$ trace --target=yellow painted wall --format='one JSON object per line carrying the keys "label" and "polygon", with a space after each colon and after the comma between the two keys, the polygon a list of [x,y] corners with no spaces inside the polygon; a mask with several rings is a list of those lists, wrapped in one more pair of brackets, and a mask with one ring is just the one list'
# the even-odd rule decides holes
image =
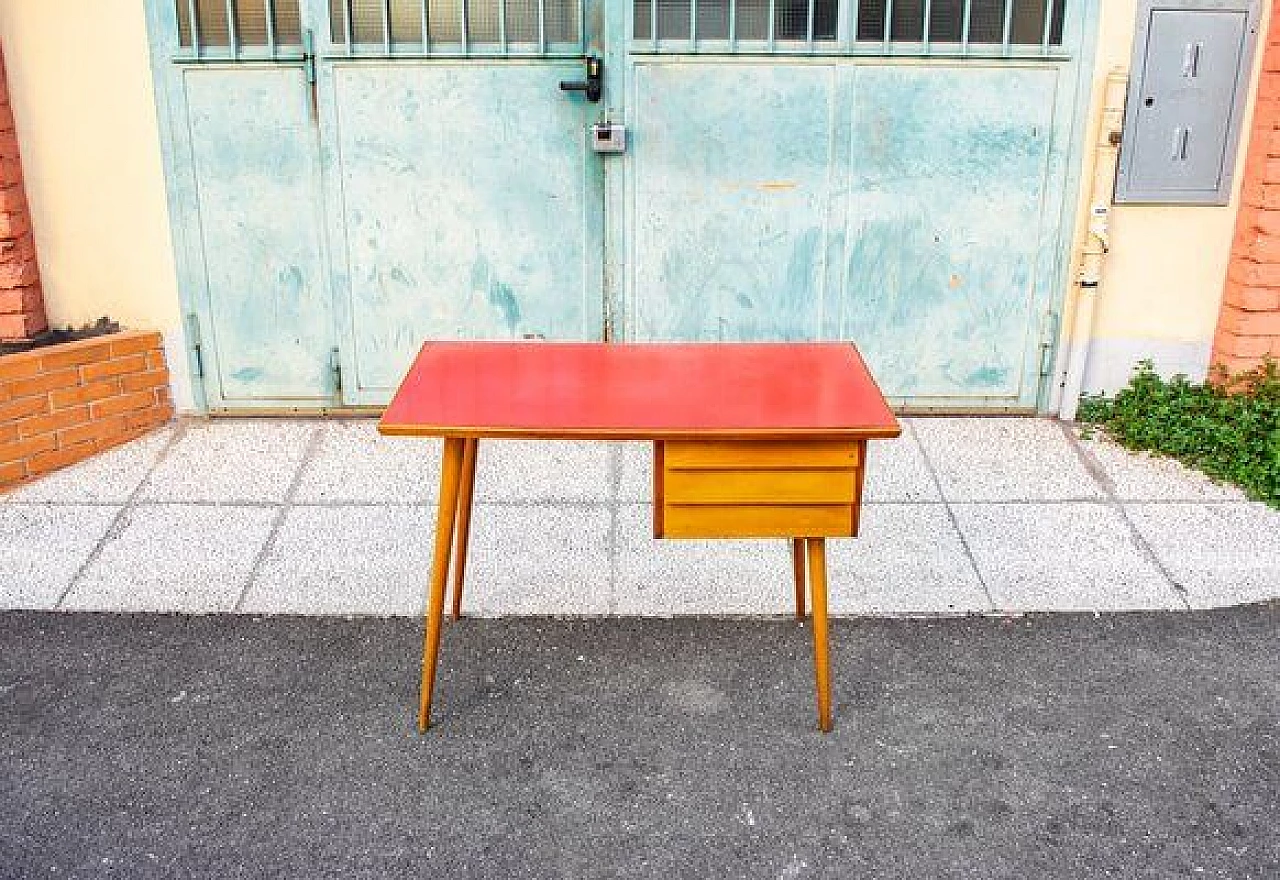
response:
{"label": "yellow painted wall", "polygon": [[181,403],[185,403],[185,356],[175,364],[175,343],[180,354],[180,314],[142,0],[0,0],[0,29],[49,318],[54,324],[81,324],[106,315],[131,328],[164,331]]}
{"label": "yellow painted wall", "polygon": [[[1214,334],[1237,213],[1250,124],[1262,52],[1255,52],[1247,114],[1242,124],[1232,201],[1228,206],[1115,206],[1111,213],[1110,242],[1094,323],[1095,343],[1085,387],[1114,389],[1125,380],[1136,356],[1151,356],[1168,372],[1183,370],[1196,374],[1204,369]],[[1115,67],[1128,68],[1131,64],[1138,0],[1097,0],[1102,6],[1085,145],[1096,144],[1107,74]],[[1076,254],[1083,239],[1089,201],[1092,156],[1084,155]],[[1069,290],[1063,335],[1070,336],[1075,288]],[[1266,22],[1271,3],[1267,3],[1260,21]]]}

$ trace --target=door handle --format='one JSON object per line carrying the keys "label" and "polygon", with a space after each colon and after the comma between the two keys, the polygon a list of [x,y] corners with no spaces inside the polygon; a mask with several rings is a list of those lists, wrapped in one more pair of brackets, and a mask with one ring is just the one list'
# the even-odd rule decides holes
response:
{"label": "door handle", "polygon": [[559,88],[563,91],[580,91],[584,93],[587,101],[594,103],[600,101],[602,96],[603,68],[603,61],[597,56],[589,55],[584,58],[585,76],[585,81],[560,81]]}

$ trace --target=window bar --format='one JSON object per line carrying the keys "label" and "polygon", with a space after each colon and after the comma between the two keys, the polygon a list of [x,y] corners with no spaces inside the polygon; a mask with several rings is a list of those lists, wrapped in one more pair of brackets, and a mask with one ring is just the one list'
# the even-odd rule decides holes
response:
{"label": "window bar", "polygon": [[461,51],[463,55],[469,55],[469,33],[468,20],[469,16],[468,4],[467,0],[461,0],[459,5],[460,13],[460,39]]}
{"label": "window bar", "polygon": [[225,12],[227,20],[228,47],[231,59],[238,59],[239,55],[239,44],[235,18],[235,0],[225,0]]}
{"label": "window bar", "polygon": [[929,54],[931,31],[931,12],[932,0],[924,0],[922,7],[922,46],[923,54]]}
{"label": "window bar", "polygon": [[689,46],[691,51],[696,51],[697,41],[697,0],[689,0],[690,18],[690,25]]}
{"label": "window bar", "polygon": [[[658,25],[657,0],[649,0],[650,12],[650,32],[652,49],[656,51],[658,47]],[[578,0],[581,2],[585,5],[585,0]]]}
{"label": "window bar", "polygon": [[497,14],[498,32],[500,51],[505,55],[508,49],[508,41],[506,25],[506,0],[497,0]]}
{"label": "window bar", "polygon": [[545,0],[538,0],[537,15],[538,13],[538,40],[539,54],[546,54],[547,50],[545,13]]}
{"label": "window bar", "polygon": [[961,49],[962,55],[968,55],[969,51],[970,36],[972,12],[972,0],[964,0],[962,17],[961,40]]}
{"label": "window bar", "polygon": [[885,0],[885,16],[883,32],[883,45],[886,52],[891,48],[892,31],[893,0]]}
{"label": "window bar", "polygon": [[201,55],[201,42],[196,0],[187,0],[189,21],[190,22],[189,31],[194,57],[198,59]]}
{"label": "window bar", "polygon": [[1013,0],[1005,0],[1003,18],[1002,53],[1006,56],[1011,54],[1012,42]]}
{"label": "window bar", "polygon": [[264,11],[266,31],[266,36],[269,48],[271,59],[276,59],[278,55],[275,31],[275,17],[274,0],[264,0]]}
{"label": "window bar", "polygon": [[736,20],[737,12],[737,4],[736,0],[729,0],[728,37],[730,52],[736,50],[737,30],[737,24]]}
{"label": "window bar", "polygon": [[1052,37],[1052,28],[1055,11],[1055,4],[1054,0],[1046,0],[1041,50],[1043,55],[1047,56],[1050,52],[1051,41]]}
{"label": "window bar", "polygon": [[[430,32],[429,21],[428,0],[421,0],[420,5],[420,24],[421,44],[423,55],[428,54],[430,50]],[[498,8],[503,9],[502,4]]]}
{"label": "window bar", "polygon": [[846,45],[851,45],[857,42],[858,38],[858,29],[861,0],[853,0],[848,5],[851,7],[849,12],[850,20],[847,33]]}
{"label": "window bar", "polygon": [[343,0],[344,20],[344,33],[346,53],[350,57],[353,53],[353,21],[352,0]]}
{"label": "window bar", "polygon": [[390,55],[392,51],[391,22],[391,5],[390,0],[383,0],[382,8],[383,41],[385,54]]}
{"label": "window bar", "polygon": [[767,41],[768,49],[771,53],[775,47],[775,17],[776,13],[775,4],[775,0],[769,0],[767,14],[768,14]]}
{"label": "window bar", "polygon": [[815,4],[816,0],[808,0],[807,7],[806,34],[806,41],[808,50],[812,52],[814,47],[814,30]]}
{"label": "window bar", "polygon": [[577,0],[579,15],[579,37],[580,51],[585,55],[588,48],[588,43],[586,21],[586,7],[585,0]]}

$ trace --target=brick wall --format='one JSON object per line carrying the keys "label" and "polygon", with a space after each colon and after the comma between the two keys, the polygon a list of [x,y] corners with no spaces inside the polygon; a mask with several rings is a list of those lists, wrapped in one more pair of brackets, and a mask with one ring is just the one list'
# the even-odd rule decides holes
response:
{"label": "brick wall", "polygon": [[169,376],[158,332],[133,332],[82,340],[0,357],[0,488],[82,460],[97,452],[135,438],[173,418]]}
{"label": "brick wall", "polygon": [[1266,33],[1262,70],[1244,174],[1243,193],[1223,297],[1223,302],[1214,342],[1213,361],[1234,373],[1258,366],[1266,356],[1280,360],[1280,16],[1273,12]]}
{"label": "brick wall", "polygon": [[10,103],[2,53],[0,53],[0,341],[28,339],[44,331],[47,326],[35,249],[23,183],[16,131]]}

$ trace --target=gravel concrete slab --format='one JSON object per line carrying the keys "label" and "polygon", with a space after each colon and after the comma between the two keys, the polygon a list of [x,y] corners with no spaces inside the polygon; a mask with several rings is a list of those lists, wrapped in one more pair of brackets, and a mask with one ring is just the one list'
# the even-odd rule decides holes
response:
{"label": "gravel concrete slab", "polygon": [[440,475],[441,442],[430,438],[384,437],[378,434],[376,419],[327,422],[321,426],[322,436],[315,452],[303,466],[294,500],[300,503],[387,503],[404,504],[434,502],[437,497]]}
{"label": "gravel concrete slab", "polygon": [[128,501],[151,469],[176,429],[164,427],[136,440],[96,455],[80,463],[49,474],[6,493],[0,493],[0,504],[5,502],[104,503],[120,504]]}
{"label": "gravel concrete slab", "polygon": [[1101,438],[1079,439],[1082,449],[1095,461],[1112,485],[1116,497],[1123,501],[1247,501],[1247,495],[1237,487],[1219,483],[1171,458],[1129,451],[1112,441]]}
{"label": "gravel concrete slab", "polygon": [[864,489],[864,500],[874,502],[929,502],[941,500],[937,485],[931,473],[915,435],[911,421],[903,420],[903,435],[891,440],[868,440],[867,467]]}
{"label": "gravel concrete slab", "polygon": [[1259,503],[1225,504],[1134,504],[1125,506],[1131,520],[1166,568],[1183,588],[1192,607],[1218,607],[1280,598],[1280,512]]}
{"label": "gravel concrete slab", "polygon": [[966,502],[997,501],[1101,499],[1106,493],[1086,469],[1057,422],[1041,419],[1019,418],[920,418],[912,420],[912,428],[937,474],[945,500]]}
{"label": "gravel concrete slab", "polygon": [[945,507],[939,504],[869,504],[863,508],[859,538],[828,541],[829,608],[832,614],[861,615],[908,614],[956,614],[988,612],[993,609]]}
{"label": "gravel concrete slab", "polygon": [[874,878],[878,880],[1273,879],[1280,874],[1280,652],[1280,605],[1206,613],[994,619],[836,621],[831,629],[836,729],[826,736],[815,731],[810,629],[784,620],[463,621],[445,631],[433,729],[421,737],[412,728],[422,631],[417,620],[5,614],[0,625],[0,876],[167,878],[451,878]]}
{"label": "gravel concrete slab", "polygon": [[240,610],[246,613],[421,615],[429,577],[435,512],[425,507],[379,506],[305,507],[291,507],[278,530],[273,545],[241,602]]}
{"label": "gravel concrete slab", "polygon": [[1111,506],[1094,503],[1067,503],[1051,505],[1005,504],[957,505],[952,510],[998,611],[1095,611],[1141,609],[1179,609],[1185,607],[1171,584],[1136,543],[1122,515]]}
{"label": "gravel concrete slab", "polygon": [[183,434],[143,486],[139,498],[148,501],[196,501],[222,503],[275,502],[283,499],[298,470],[311,439],[322,428],[318,422],[253,419],[231,420],[211,419],[187,423]]}
{"label": "gravel concrete slab", "polygon": [[174,505],[140,505],[127,511],[119,531],[108,538],[99,555],[78,580],[60,607],[69,610],[96,611],[153,611],[203,613],[232,610],[246,585],[255,560],[267,539],[277,510],[263,507]]}
{"label": "gravel concrete slab", "polygon": [[118,506],[16,505],[0,505],[0,609],[52,609],[108,530],[119,511]]}
{"label": "gravel concrete slab", "polygon": [[612,444],[603,442],[538,441],[517,440],[481,440],[478,446],[476,496],[478,500],[498,503],[562,501],[577,502],[604,502],[612,497]]}
{"label": "gravel concrete slab", "polygon": [[610,556],[612,512],[608,506],[551,504],[523,505],[477,503],[474,509],[462,613],[469,616],[530,615],[597,615],[611,612]]}
{"label": "gravel concrete slab", "polygon": [[661,616],[704,614],[747,614],[760,615],[793,613],[794,594],[789,540],[694,540],[653,538],[652,507],[647,504],[624,504],[618,514],[617,594],[616,613],[624,615]]}
{"label": "gravel concrete slab", "polygon": [[651,502],[653,494],[653,444],[649,442],[621,441],[611,444],[615,447],[618,463],[618,500],[625,502]]}

